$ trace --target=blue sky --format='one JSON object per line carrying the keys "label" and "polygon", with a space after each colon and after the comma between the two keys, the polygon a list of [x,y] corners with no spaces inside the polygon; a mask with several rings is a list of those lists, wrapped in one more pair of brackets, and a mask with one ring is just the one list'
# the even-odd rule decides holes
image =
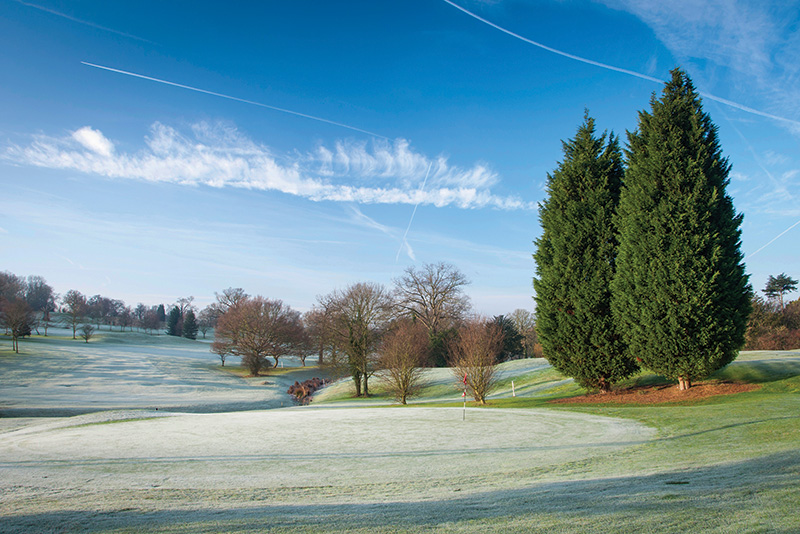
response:
{"label": "blue sky", "polygon": [[561,141],[573,136],[587,108],[599,127],[624,137],[672,67],[681,66],[691,75],[719,131],[722,146],[732,165],[729,192],[745,217],[742,246],[753,286],[761,290],[770,274],[800,275],[800,11],[796,2],[655,0],[543,1],[408,0],[401,2],[94,2],[0,0],[0,165],[2,269],[19,275],[42,274],[61,294],[69,289],[147,304],[168,303],[192,294],[202,307],[216,292],[233,285],[307,310],[319,295],[361,280],[390,284],[407,266],[442,261],[453,263],[473,281],[468,290],[477,312],[493,315],[532,307],[533,241],[540,233],[536,204],[544,198],[544,182],[561,158]]}

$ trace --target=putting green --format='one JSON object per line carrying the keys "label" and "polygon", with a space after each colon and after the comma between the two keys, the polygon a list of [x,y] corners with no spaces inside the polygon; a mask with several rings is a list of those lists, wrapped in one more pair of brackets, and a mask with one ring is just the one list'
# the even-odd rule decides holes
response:
{"label": "putting green", "polygon": [[562,465],[648,442],[655,431],[634,421],[559,411],[503,409],[467,409],[465,422],[458,408],[371,408],[365,409],[303,408],[222,414],[165,414],[161,412],[135,412],[77,417],[51,424],[0,434],[0,465],[6,478],[35,478],[47,487],[68,487],[91,478],[96,489],[116,489],[143,485],[178,488],[280,488],[301,485],[335,486],[361,484],[456,482],[469,485],[469,479],[479,474],[482,489],[490,479],[501,485],[509,474],[517,484],[526,480],[524,473],[543,473]]}

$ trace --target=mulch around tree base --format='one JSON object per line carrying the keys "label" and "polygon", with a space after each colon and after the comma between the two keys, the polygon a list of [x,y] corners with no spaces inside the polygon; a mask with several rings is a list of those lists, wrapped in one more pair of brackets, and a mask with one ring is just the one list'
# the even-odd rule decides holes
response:
{"label": "mulch around tree base", "polygon": [[555,404],[608,403],[625,404],[629,403],[644,404],[655,404],[671,402],[692,401],[720,395],[727,395],[755,390],[762,386],[755,384],[746,384],[727,382],[713,381],[709,382],[699,382],[693,385],[689,390],[679,391],[677,384],[664,384],[645,386],[640,386],[612,391],[606,394],[595,393],[582,396],[553,400],[548,402]]}

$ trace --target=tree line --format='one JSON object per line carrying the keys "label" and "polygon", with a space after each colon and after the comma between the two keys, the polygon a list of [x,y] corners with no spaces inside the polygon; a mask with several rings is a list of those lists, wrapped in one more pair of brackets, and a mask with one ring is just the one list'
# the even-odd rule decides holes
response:
{"label": "tree line", "polygon": [[124,301],[99,295],[88,297],[73,288],[62,295],[57,294],[42,276],[34,275],[24,277],[6,271],[0,273],[0,325],[12,339],[12,349],[19,352],[18,340],[35,333],[47,336],[48,328],[54,324],[59,324],[71,329],[75,340],[79,335],[87,341],[93,333],[105,326],[112,330],[115,326],[122,330],[136,328],[148,333],[164,332],[168,334],[195,339],[200,331],[204,336],[212,328],[215,318],[214,309],[205,309],[195,316],[196,307],[192,303],[195,297],[179,298],[172,308],[168,318],[164,304],[149,306],[139,303],[134,307],[126,305]]}
{"label": "tree line", "polygon": [[281,358],[287,355],[299,356],[303,362],[310,355],[316,355],[320,364],[352,379],[356,396],[370,396],[370,379],[377,374],[402,404],[420,388],[421,368],[432,365],[451,366],[460,378],[466,377],[468,389],[477,402],[484,402],[491,387],[494,367],[502,359],[535,354],[535,315],[525,310],[516,310],[508,316],[498,316],[490,319],[473,316],[469,299],[464,290],[470,281],[454,266],[446,263],[424,264],[421,268],[408,267],[394,282],[391,289],[375,282],[359,282],[318,297],[312,309],[302,314],[281,301],[258,296],[251,297],[240,288],[230,288],[219,294],[213,307],[217,313],[213,351],[219,355],[223,366],[228,355],[237,356],[252,375],[257,376],[266,365],[277,367]]}
{"label": "tree line", "polygon": [[[31,325],[50,324],[49,313],[59,311],[59,322],[72,330],[73,338],[87,341],[102,327],[159,332],[194,339],[213,329],[215,340],[210,349],[219,356],[223,367],[228,356],[236,356],[251,374],[256,376],[268,366],[277,367],[281,358],[291,355],[300,359],[303,366],[310,355],[337,373],[352,378],[357,397],[370,395],[370,379],[378,372],[403,404],[418,390],[422,367],[452,365],[460,379],[467,375],[468,389],[476,400],[484,402],[490,388],[493,366],[504,359],[536,356],[542,352],[537,340],[535,314],[522,308],[490,319],[474,316],[465,288],[470,282],[455,266],[443,262],[407,269],[394,282],[392,288],[370,282],[360,282],[318,297],[311,309],[302,314],[282,301],[258,296],[252,297],[239,288],[229,288],[215,295],[215,302],[198,312],[193,297],[181,297],[170,307],[138,305],[132,308],[122,301],[97,295],[89,297],[74,289],[59,297],[41,277],[29,277],[30,282],[11,273],[0,273],[0,316],[7,327],[13,324],[14,309],[23,309],[22,322]],[[23,299],[29,284],[31,288],[45,286],[47,304],[34,309],[34,299]],[[14,326],[13,332],[30,333]]]}

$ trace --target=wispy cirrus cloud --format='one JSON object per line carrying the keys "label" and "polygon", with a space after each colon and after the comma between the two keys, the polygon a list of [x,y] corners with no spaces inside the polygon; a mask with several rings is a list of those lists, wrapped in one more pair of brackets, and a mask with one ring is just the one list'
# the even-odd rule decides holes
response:
{"label": "wispy cirrus cloud", "polygon": [[[154,123],[144,141],[144,148],[134,152],[120,151],[112,141],[99,130],[86,126],[61,137],[38,135],[27,145],[12,144],[3,152],[3,159],[22,165],[70,170],[113,178],[216,187],[230,187],[279,192],[318,201],[351,202],[361,204],[395,204],[449,206],[463,208],[532,209],[534,205],[515,197],[497,196],[490,188],[499,182],[499,176],[485,164],[478,163],[469,168],[451,165],[445,156],[430,158],[414,150],[408,141],[401,139],[390,141],[375,139],[369,142],[340,141],[334,147],[318,146],[313,152],[277,155],[268,147],[252,140],[230,125],[201,122],[184,131],[159,123]],[[419,188],[430,166],[431,170],[427,189]]]}
{"label": "wispy cirrus cloud", "polygon": [[800,48],[800,35],[792,26],[797,5],[790,2],[763,2],[744,0],[708,0],[701,2],[690,0],[678,0],[667,2],[656,0],[596,0],[609,7],[631,13],[651,27],[659,40],[681,61],[693,65],[692,71],[703,76],[707,83],[723,86],[740,98],[750,99],[757,94],[761,101],[753,103],[776,115],[796,133],[800,133],[797,120],[800,115],[800,64],[797,59]]}

